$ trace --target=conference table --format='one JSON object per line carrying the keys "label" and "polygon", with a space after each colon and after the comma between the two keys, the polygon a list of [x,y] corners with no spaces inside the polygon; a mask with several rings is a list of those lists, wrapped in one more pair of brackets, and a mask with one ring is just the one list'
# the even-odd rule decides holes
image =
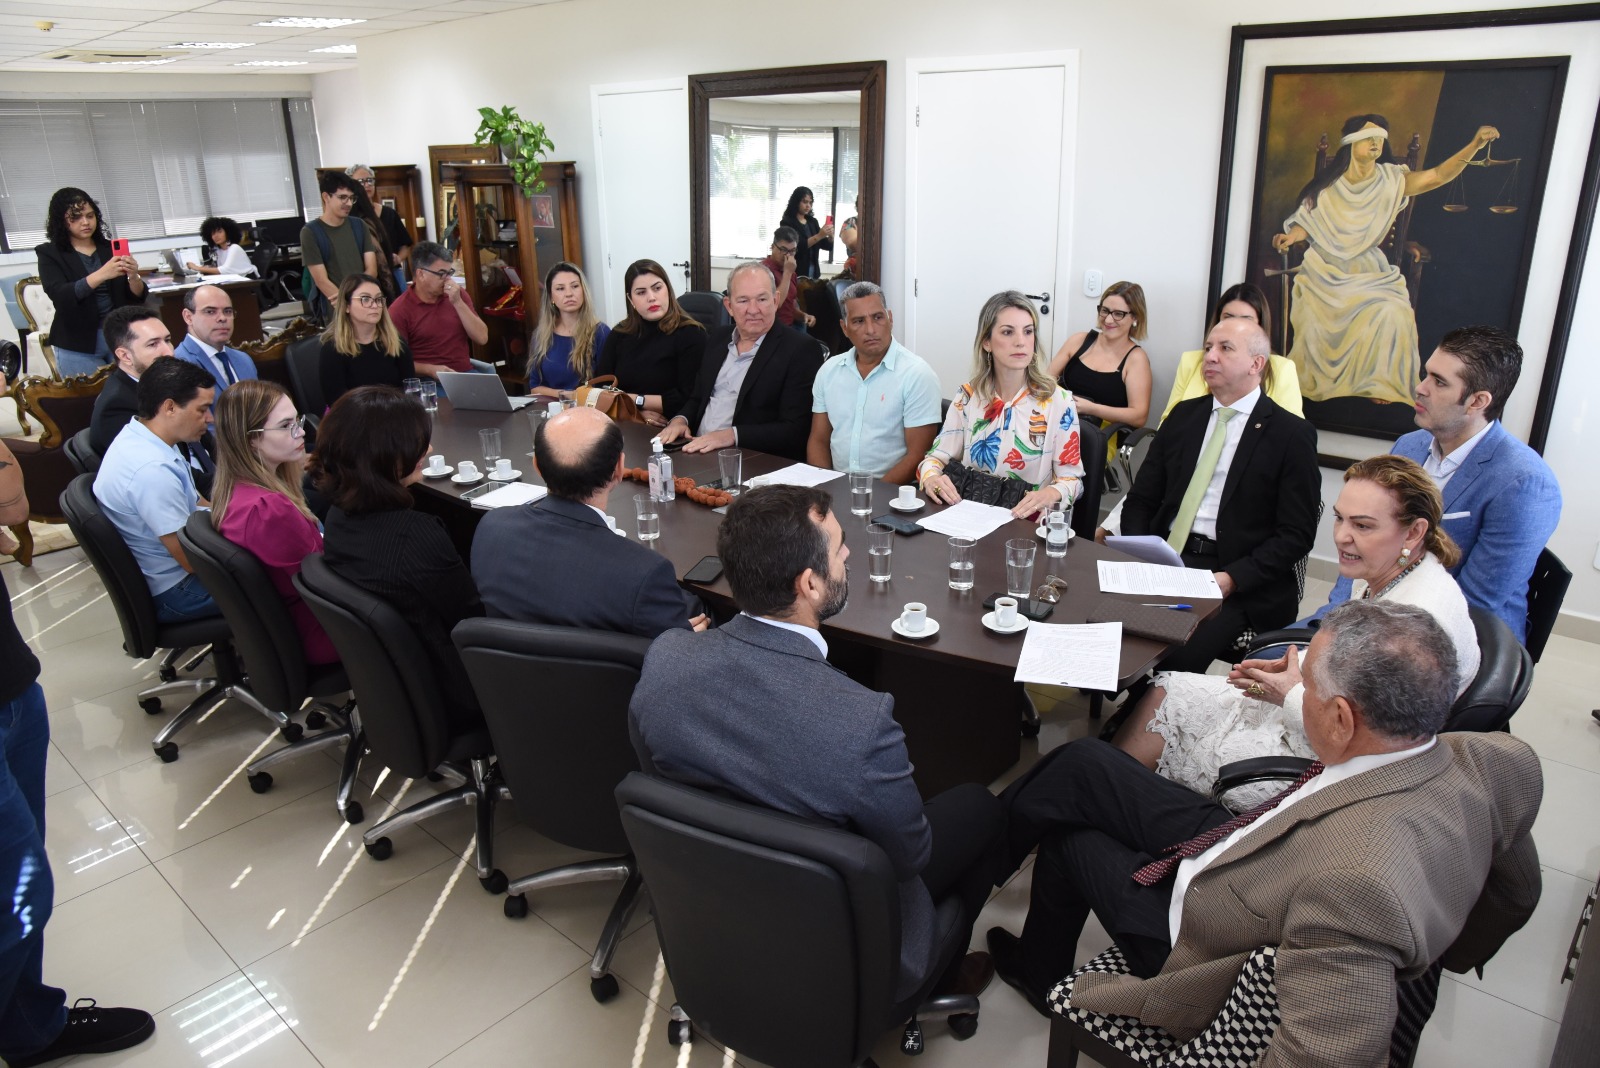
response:
{"label": "conference table", "polygon": [[[1024,537],[1036,540],[1035,587],[1050,573],[1068,580],[1068,588],[1047,623],[1084,623],[1108,599],[1139,600],[1099,593],[1097,561],[1132,558],[1083,538],[1074,538],[1065,559],[1048,559],[1032,524],[1016,520],[977,541],[973,590],[953,591],[948,584],[949,551],[946,536],[932,531],[894,537],[891,580],[881,583],[868,580],[866,517],[850,514],[848,481],[843,477],[825,484],[852,551],[850,593],[845,609],[822,625],[830,662],[867,687],[895,696],[895,716],[903,727],[918,786],[927,798],[961,782],[991,783],[1020,758],[1021,689],[1014,679],[1024,634],[995,634],[981,624],[984,600],[1005,590],[1005,541]],[[432,446],[452,466],[464,458],[483,466],[478,430],[491,427],[501,429],[502,455],[511,459],[523,482],[541,484],[531,459],[533,427],[545,416],[538,404],[514,413],[456,410],[442,397],[433,424]],[[660,538],[643,544],[671,561],[679,580],[705,556],[714,555],[720,513],[682,496],[659,507]],[[413,492],[418,507],[442,518],[465,559],[469,559],[472,533],[484,512],[459,499],[470,488],[445,479],[424,479]],[[1119,689],[1138,678],[1168,652],[1169,644],[1124,633],[1118,669]],[[899,637],[890,627],[908,601],[926,603],[929,617],[941,624],[935,636],[916,640]],[[641,482],[625,481],[611,493],[608,511],[630,539],[637,540],[633,496],[648,490]],[[721,478],[716,452],[692,454],[673,453],[674,473],[703,485]],[[627,467],[645,468],[654,431],[642,424],[622,423]],[[735,609],[725,576],[709,584],[683,583],[724,617]],[[793,461],[744,449],[743,479],[786,467]],[[875,483],[872,515],[886,514],[898,487]],[[1192,612],[1204,619],[1221,601],[1194,601]],[[931,505],[906,517],[914,520],[942,509]],[[591,581],[602,586],[608,577],[597,573]],[[532,558],[524,564],[531,571],[540,565]]]}

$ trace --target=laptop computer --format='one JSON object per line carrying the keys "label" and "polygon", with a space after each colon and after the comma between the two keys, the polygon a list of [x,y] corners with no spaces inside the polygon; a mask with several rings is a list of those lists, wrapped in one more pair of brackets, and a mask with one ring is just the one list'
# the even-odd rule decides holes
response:
{"label": "laptop computer", "polygon": [[534,397],[509,397],[498,374],[440,371],[437,377],[452,405],[457,409],[503,412],[517,411],[533,403]]}
{"label": "laptop computer", "polygon": [[188,273],[185,263],[178,250],[168,249],[163,251],[163,255],[174,278],[180,280],[186,277]]}

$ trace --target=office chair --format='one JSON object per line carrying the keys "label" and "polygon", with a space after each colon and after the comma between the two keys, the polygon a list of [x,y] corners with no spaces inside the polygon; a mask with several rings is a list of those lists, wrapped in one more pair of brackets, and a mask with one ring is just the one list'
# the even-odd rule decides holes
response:
{"label": "office chair", "polygon": [[971,919],[954,896],[935,903],[935,965],[908,996],[900,995],[900,920],[897,881],[886,855],[876,844],[851,832],[634,772],[615,791],[624,827],[651,898],[661,947],[676,996],[667,1038],[675,1045],[689,1037],[690,1021],[722,1043],[775,1068],[827,1068],[871,1064],[869,1051],[886,1030],[905,1023],[902,1051],[922,1051],[921,1016],[946,1015],[957,1038],[969,1038],[978,1028],[978,999],[967,995],[927,999],[937,978],[966,948]]}
{"label": "office chair", "polygon": [[[320,355],[322,342],[319,334],[292,343],[288,348],[285,355],[291,392],[300,412],[306,416],[313,430],[318,426],[328,406],[323,394],[320,378]],[[312,441],[307,442],[308,451],[312,446]]]}
{"label": "office chair", "polygon": [[[392,855],[393,845],[387,834],[462,805],[476,806],[475,871],[484,890],[496,894],[506,891],[507,879],[492,863],[494,803],[510,795],[495,773],[487,728],[453,726],[428,657],[411,626],[383,599],[333,573],[320,553],[305,559],[294,583],[339,652],[361,712],[361,726],[370,755],[403,777],[420,778],[436,773],[458,785],[452,789],[404,808],[362,833],[367,854],[380,861]],[[470,765],[469,774],[458,769],[462,761]]]}
{"label": "office chair", "polygon": [[451,635],[471,678],[492,737],[497,760],[522,822],[559,844],[610,857],[564,865],[511,881],[503,910],[510,919],[527,915],[527,892],[582,882],[620,879],[622,883],[590,962],[590,993],[601,1003],[616,995],[619,983],[609,972],[610,959],[637,902],[640,879],[615,803],[616,785],[639,766],[629,735],[628,708],[650,641],[638,636],[476,617],[459,622]]}
{"label": "office chair", "polygon": [[722,301],[722,294],[706,291],[690,291],[679,295],[679,303],[683,310],[709,331],[721,326],[727,325],[732,321]]}
{"label": "office chair", "polygon": [[1528,596],[1528,608],[1525,645],[1534,663],[1538,662],[1554,626],[1572,577],[1571,571],[1547,547],[1542,549],[1529,581]]}
{"label": "office chair", "polygon": [[93,449],[90,443],[91,429],[86,426],[68,438],[63,446],[66,458],[78,474],[92,474],[98,471],[102,459]]}
{"label": "office chair", "polygon": [[177,535],[189,561],[222,611],[248,675],[248,682],[238,687],[234,696],[272,718],[280,712],[286,719],[313,697],[317,702],[305,717],[306,725],[318,730],[331,719],[337,726],[311,737],[304,737],[263,756],[247,767],[247,780],[254,793],[266,793],[274,782],[268,768],[302,754],[345,744],[347,748],[335,802],[341,817],[354,824],[365,818],[359,803],[351,800],[363,746],[353,701],[336,708],[325,701],[348,692],[351,686],[342,665],[312,665],[307,662],[298,628],[260,561],[248,550],[233,543],[214,528],[208,511],[193,514]]}
{"label": "office chair", "polygon": [[277,295],[280,288],[280,277],[272,268],[272,263],[277,257],[279,251],[276,245],[268,240],[258,237],[257,244],[250,252],[250,258],[260,284],[258,288],[258,297],[262,310],[270,310],[282,302]]}

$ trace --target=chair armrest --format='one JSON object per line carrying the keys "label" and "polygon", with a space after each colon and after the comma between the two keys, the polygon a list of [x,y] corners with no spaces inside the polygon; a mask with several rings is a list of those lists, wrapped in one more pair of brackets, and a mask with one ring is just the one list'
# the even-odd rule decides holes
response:
{"label": "chair armrest", "polygon": [[1315,633],[1314,628],[1286,628],[1264,632],[1255,635],[1244,655],[1248,658],[1258,651],[1275,646],[1292,644],[1302,646],[1309,645]]}
{"label": "chair armrest", "polygon": [[1292,782],[1300,776],[1311,763],[1308,759],[1289,756],[1272,755],[1232,762],[1221,767],[1212,790],[1212,799],[1219,799],[1228,791],[1237,787],[1257,782],[1276,781]]}

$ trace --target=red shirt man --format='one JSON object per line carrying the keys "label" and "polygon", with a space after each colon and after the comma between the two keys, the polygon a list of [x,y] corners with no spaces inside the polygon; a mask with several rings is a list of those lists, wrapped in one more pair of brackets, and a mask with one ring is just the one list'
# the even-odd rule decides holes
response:
{"label": "red shirt man", "polygon": [[779,227],[775,232],[770,255],[762,261],[774,277],[775,291],[779,297],[779,305],[776,318],[780,324],[795,328],[799,320],[801,330],[814,324],[816,318],[800,311],[798,303],[798,285],[796,279],[796,255],[799,237],[791,227]]}
{"label": "red shirt man", "polygon": [[412,251],[413,285],[388,309],[396,328],[409,344],[417,371],[431,377],[442,371],[471,372],[471,343],[485,344],[488,339],[487,326],[471,306],[471,301],[453,280],[452,262],[447,251],[434,242],[421,242]]}

